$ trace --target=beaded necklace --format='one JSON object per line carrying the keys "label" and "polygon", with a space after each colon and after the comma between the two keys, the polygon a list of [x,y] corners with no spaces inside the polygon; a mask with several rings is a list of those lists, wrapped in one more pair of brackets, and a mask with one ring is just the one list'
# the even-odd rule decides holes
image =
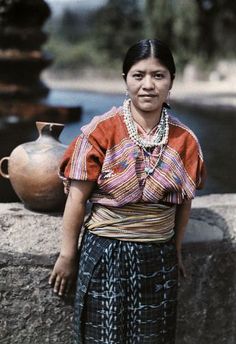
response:
{"label": "beaded necklace", "polygon": [[[165,146],[168,141],[169,129],[169,125],[168,121],[169,117],[166,109],[163,108],[160,120],[154,135],[151,140],[147,140],[143,138],[138,134],[138,130],[136,126],[132,117],[131,110],[131,99],[129,99],[124,101],[123,108],[124,117],[124,121],[126,125],[130,139],[143,150],[144,154],[145,171],[147,175],[151,175],[153,173],[159,162]],[[157,154],[157,159],[154,165],[155,166],[151,166],[151,155],[152,153],[147,150],[150,148],[156,147],[157,146],[161,147],[158,156]],[[147,164],[145,156],[148,157],[148,164]]]}
{"label": "beaded necklace", "polygon": [[127,127],[130,138],[139,146],[143,148],[143,149],[148,148],[154,147],[160,145],[166,144],[168,140],[169,129],[168,118],[169,117],[166,109],[164,108],[163,108],[159,124],[158,125],[156,131],[151,140],[147,140],[141,137],[138,133],[137,127],[136,127],[132,117],[130,105],[131,104],[131,100],[130,99],[126,100],[125,99],[123,106],[124,120]]}

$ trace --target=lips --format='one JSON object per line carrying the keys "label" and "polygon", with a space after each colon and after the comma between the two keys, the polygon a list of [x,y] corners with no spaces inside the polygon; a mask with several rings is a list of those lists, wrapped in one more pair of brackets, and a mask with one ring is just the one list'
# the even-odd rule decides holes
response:
{"label": "lips", "polygon": [[157,95],[155,94],[141,94],[143,95],[139,95],[139,97],[149,97],[150,98],[157,97]]}

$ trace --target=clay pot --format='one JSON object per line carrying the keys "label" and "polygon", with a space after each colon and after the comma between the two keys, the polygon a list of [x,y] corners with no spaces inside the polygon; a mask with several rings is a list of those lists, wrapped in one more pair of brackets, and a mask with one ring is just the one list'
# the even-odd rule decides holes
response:
{"label": "clay pot", "polygon": [[[27,208],[38,211],[57,211],[63,209],[65,202],[65,197],[63,189],[63,184],[61,180],[58,176],[58,170],[59,164],[66,147],[65,145],[61,144],[58,138],[64,126],[64,124],[40,122],[36,122],[36,125],[39,132],[39,136],[37,140],[19,145],[14,149],[9,157],[5,157],[0,160],[0,173],[4,178],[9,178],[15,192]],[[8,161],[8,173],[3,172],[3,165],[4,161]]]}

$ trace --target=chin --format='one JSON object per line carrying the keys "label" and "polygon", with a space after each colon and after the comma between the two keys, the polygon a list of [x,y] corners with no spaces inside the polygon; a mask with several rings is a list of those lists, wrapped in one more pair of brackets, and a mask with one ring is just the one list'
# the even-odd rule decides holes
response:
{"label": "chin", "polygon": [[160,105],[160,102],[153,102],[153,100],[147,101],[142,101],[135,99],[131,99],[131,102],[132,100],[134,106],[135,106],[137,110],[145,112],[152,112],[159,111],[162,107],[162,105]]}
{"label": "chin", "polygon": [[142,104],[142,106],[140,106],[140,110],[148,112],[154,111],[158,111],[160,108],[160,106],[153,106],[153,104]]}

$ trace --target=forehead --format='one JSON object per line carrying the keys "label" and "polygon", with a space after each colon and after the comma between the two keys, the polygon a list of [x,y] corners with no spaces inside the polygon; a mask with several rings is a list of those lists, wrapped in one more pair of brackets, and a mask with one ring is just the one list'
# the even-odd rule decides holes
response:
{"label": "forehead", "polygon": [[133,65],[130,69],[130,71],[140,70],[141,71],[149,71],[164,70],[168,70],[157,58],[149,57],[151,58],[144,59],[139,61]]}

